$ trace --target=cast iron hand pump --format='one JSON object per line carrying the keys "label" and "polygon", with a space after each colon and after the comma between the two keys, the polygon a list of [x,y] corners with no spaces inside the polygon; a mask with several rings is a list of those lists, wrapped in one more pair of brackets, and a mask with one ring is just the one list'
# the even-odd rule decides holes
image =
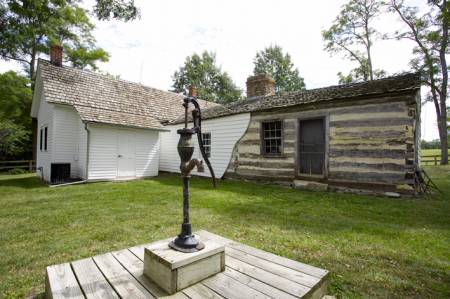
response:
{"label": "cast iron hand pump", "polygon": [[[194,167],[197,167],[198,172],[204,172],[203,161],[196,159],[191,159],[194,151],[194,146],[192,142],[192,135],[197,134],[200,151],[203,158],[206,163],[211,174],[214,188],[217,186],[213,169],[204,149],[203,144],[201,128],[201,110],[195,95],[190,92],[190,96],[186,97],[183,105],[185,109],[185,127],[176,131],[181,136],[177,148],[181,160],[180,167],[183,183],[183,221],[180,234],[174,241],[170,242],[169,246],[174,249],[183,252],[193,252],[198,251],[204,248],[204,244],[199,241],[192,233],[192,228],[189,219],[189,182],[190,174]],[[192,116],[194,127],[192,128],[187,128],[188,122],[188,110],[190,102],[194,105],[194,109],[192,112]]]}

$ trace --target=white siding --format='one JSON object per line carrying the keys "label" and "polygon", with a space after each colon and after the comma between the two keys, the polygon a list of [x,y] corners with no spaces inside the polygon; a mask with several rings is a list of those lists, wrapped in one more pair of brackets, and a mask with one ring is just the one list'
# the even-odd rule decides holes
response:
{"label": "white siding", "polygon": [[[45,101],[44,97],[41,97],[39,106],[39,110],[37,116],[38,121],[37,128],[38,133],[37,140],[37,146],[36,165],[38,169],[42,166],[42,171],[43,179],[50,182],[50,165],[52,160],[53,138],[53,123],[52,119],[53,115],[53,106],[49,104]],[[45,128],[43,127],[48,127],[47,138],[47,151],[44,150],[44,146],[40,151],[41,128]],[[42,138],[44,143],[44,135]]]}
{"label": "white siding", "polygon": [[57,163],[71,163],[71,177],[81,178],[84,177],[84,169],[83,165],[85,164],[85,153],[84,155],[86,140],[82,140],[84,128],[80,118],[78,114],[74,108],[70,106],[55,105],[53,115],[53,155],[52,162]]}
{"label": "white siding", "polygon": [[158,174],[159,156],[159,132],[155,131],[138,129],[124,129],[116,126],[100,125],[89,125],[90,134],[89,165],[89,180],[112,180],[117,179],[118,173],[118,134],[125,131],[133,137],[129,140],[134,140],[135,144],[135,168],[136,178],[141,177],[154,176]]}
{"label": "white siding", "polygon": [[160,132],[154,131],[135,130],[135,141],[136,139],[135,149],[136,153],[135,154],[136,177],[143,177],[154,176],[158,175],[159,167],[160,146],[159,133]]}
{"label": "white siding", "polygon": [[[250,118],[250,113],[245,113],[202,121],[202,133],[211,132],[211,155],[210,160],[217,178],[221,178],[226,170],[231,158],[234,146],[245,133],[249,124]],[[164,128],[170,129],[170,132],[161,132],[160,171],[180,172],[179,168],[180,160],[177,150],[177,144],[180,136],[176,133],[177,129],[182,128],[183,124],[168,126]],[[194,157],[202,159],[198,146],[196,134],[193,138],[193,143],[195,144]],[[192,172],[195,174],[205,176],[211,176],[205,164],[205,173]],[[192,127],[192,123],[188,125]]]}

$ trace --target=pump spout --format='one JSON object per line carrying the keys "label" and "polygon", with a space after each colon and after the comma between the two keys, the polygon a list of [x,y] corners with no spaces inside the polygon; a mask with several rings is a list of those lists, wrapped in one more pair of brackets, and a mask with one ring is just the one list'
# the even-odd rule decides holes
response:
{"label": "pump spout", "polygon": [[182,174],[190,174],[194,167],[197,167],[197,171],[200,172],[204,172],[204,168],[203,161],[198,159],[194,159],[196,158],[192,159],[189,162],[185,163],[181,163],[180,168]]}

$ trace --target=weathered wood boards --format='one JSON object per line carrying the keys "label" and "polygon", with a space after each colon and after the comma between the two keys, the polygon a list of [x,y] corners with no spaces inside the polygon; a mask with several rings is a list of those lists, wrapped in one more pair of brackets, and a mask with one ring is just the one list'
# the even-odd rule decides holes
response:
{"label": "weathered wood boards", "polygon": [[203,250],[188,254],[176,251],[169,247],[167,241],[157,242],[145,247],[144,252],[144,274],[156,283],[170,295],[189,286],[193,285],[206,278],[225,270],[225,250],[224,246],[211,240],[206,240],[203,242],[205,247]]}
{"label": "weathered wood boards", "polygon": [[205,279],[198,283],[170,296],[144,275],[144,247],[149,245],[139,246],[69,263],[47,267],[47,275],[46,294],[48,298],[168,298],[176,299],[209,298],[215,299],[226,298],[283,298],[287,299],[307,297],[312,298],[320,298],[326,291],[328,276],[327,271],[247,246],[205,231],[201,231],[197,233],[204,242],[210,240],[225,246],[226,257],[225,266],[225,271]]}
{"label": "weathered wood boards", "polygon": [[[321,118],[326,121],[325,134],[325,162],[323,175],[315,179],[337,182],[366,183],[376,183],[392,185],[411,184],[412,180],[408,176],[416,164],[414,160],[417,156],[417,135],[417,108],[415,104],[415,93],[401,95],[395,98],[389,97],[390,101],[379,98],[377,103],[373,101],[369,102],[363,100],[336,106],[324,105],[319,104],[302,109],[302,106],[252,113],[249,129],[236,145],[225,177],[283,181],[289,181],[309,175],[299,173],[299,151],[298,147],[299,121],[304,119]],[[283,151],[281,155],[268,157],[261,154],[261,121],[283,120]]]}

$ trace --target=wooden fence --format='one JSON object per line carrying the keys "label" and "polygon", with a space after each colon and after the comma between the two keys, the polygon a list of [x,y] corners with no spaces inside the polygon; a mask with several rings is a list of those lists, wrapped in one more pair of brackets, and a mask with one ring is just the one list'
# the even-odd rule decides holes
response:
{"label": "wooden fence", "polygon": [[31,172],[36,169],[36,161],[34,160],[19,160],[17,161],[0,161],[0,171],[5,171],[18,168],[23,169],[25,169]]}
{"label": "wooden fence", "polygon": [[426,165],[431,165],[428,163],[431,163],[433,165],[439,165],[441,160],[441,156],[439,155],[423,155],[425,156],[421,156],[421,164]]}

